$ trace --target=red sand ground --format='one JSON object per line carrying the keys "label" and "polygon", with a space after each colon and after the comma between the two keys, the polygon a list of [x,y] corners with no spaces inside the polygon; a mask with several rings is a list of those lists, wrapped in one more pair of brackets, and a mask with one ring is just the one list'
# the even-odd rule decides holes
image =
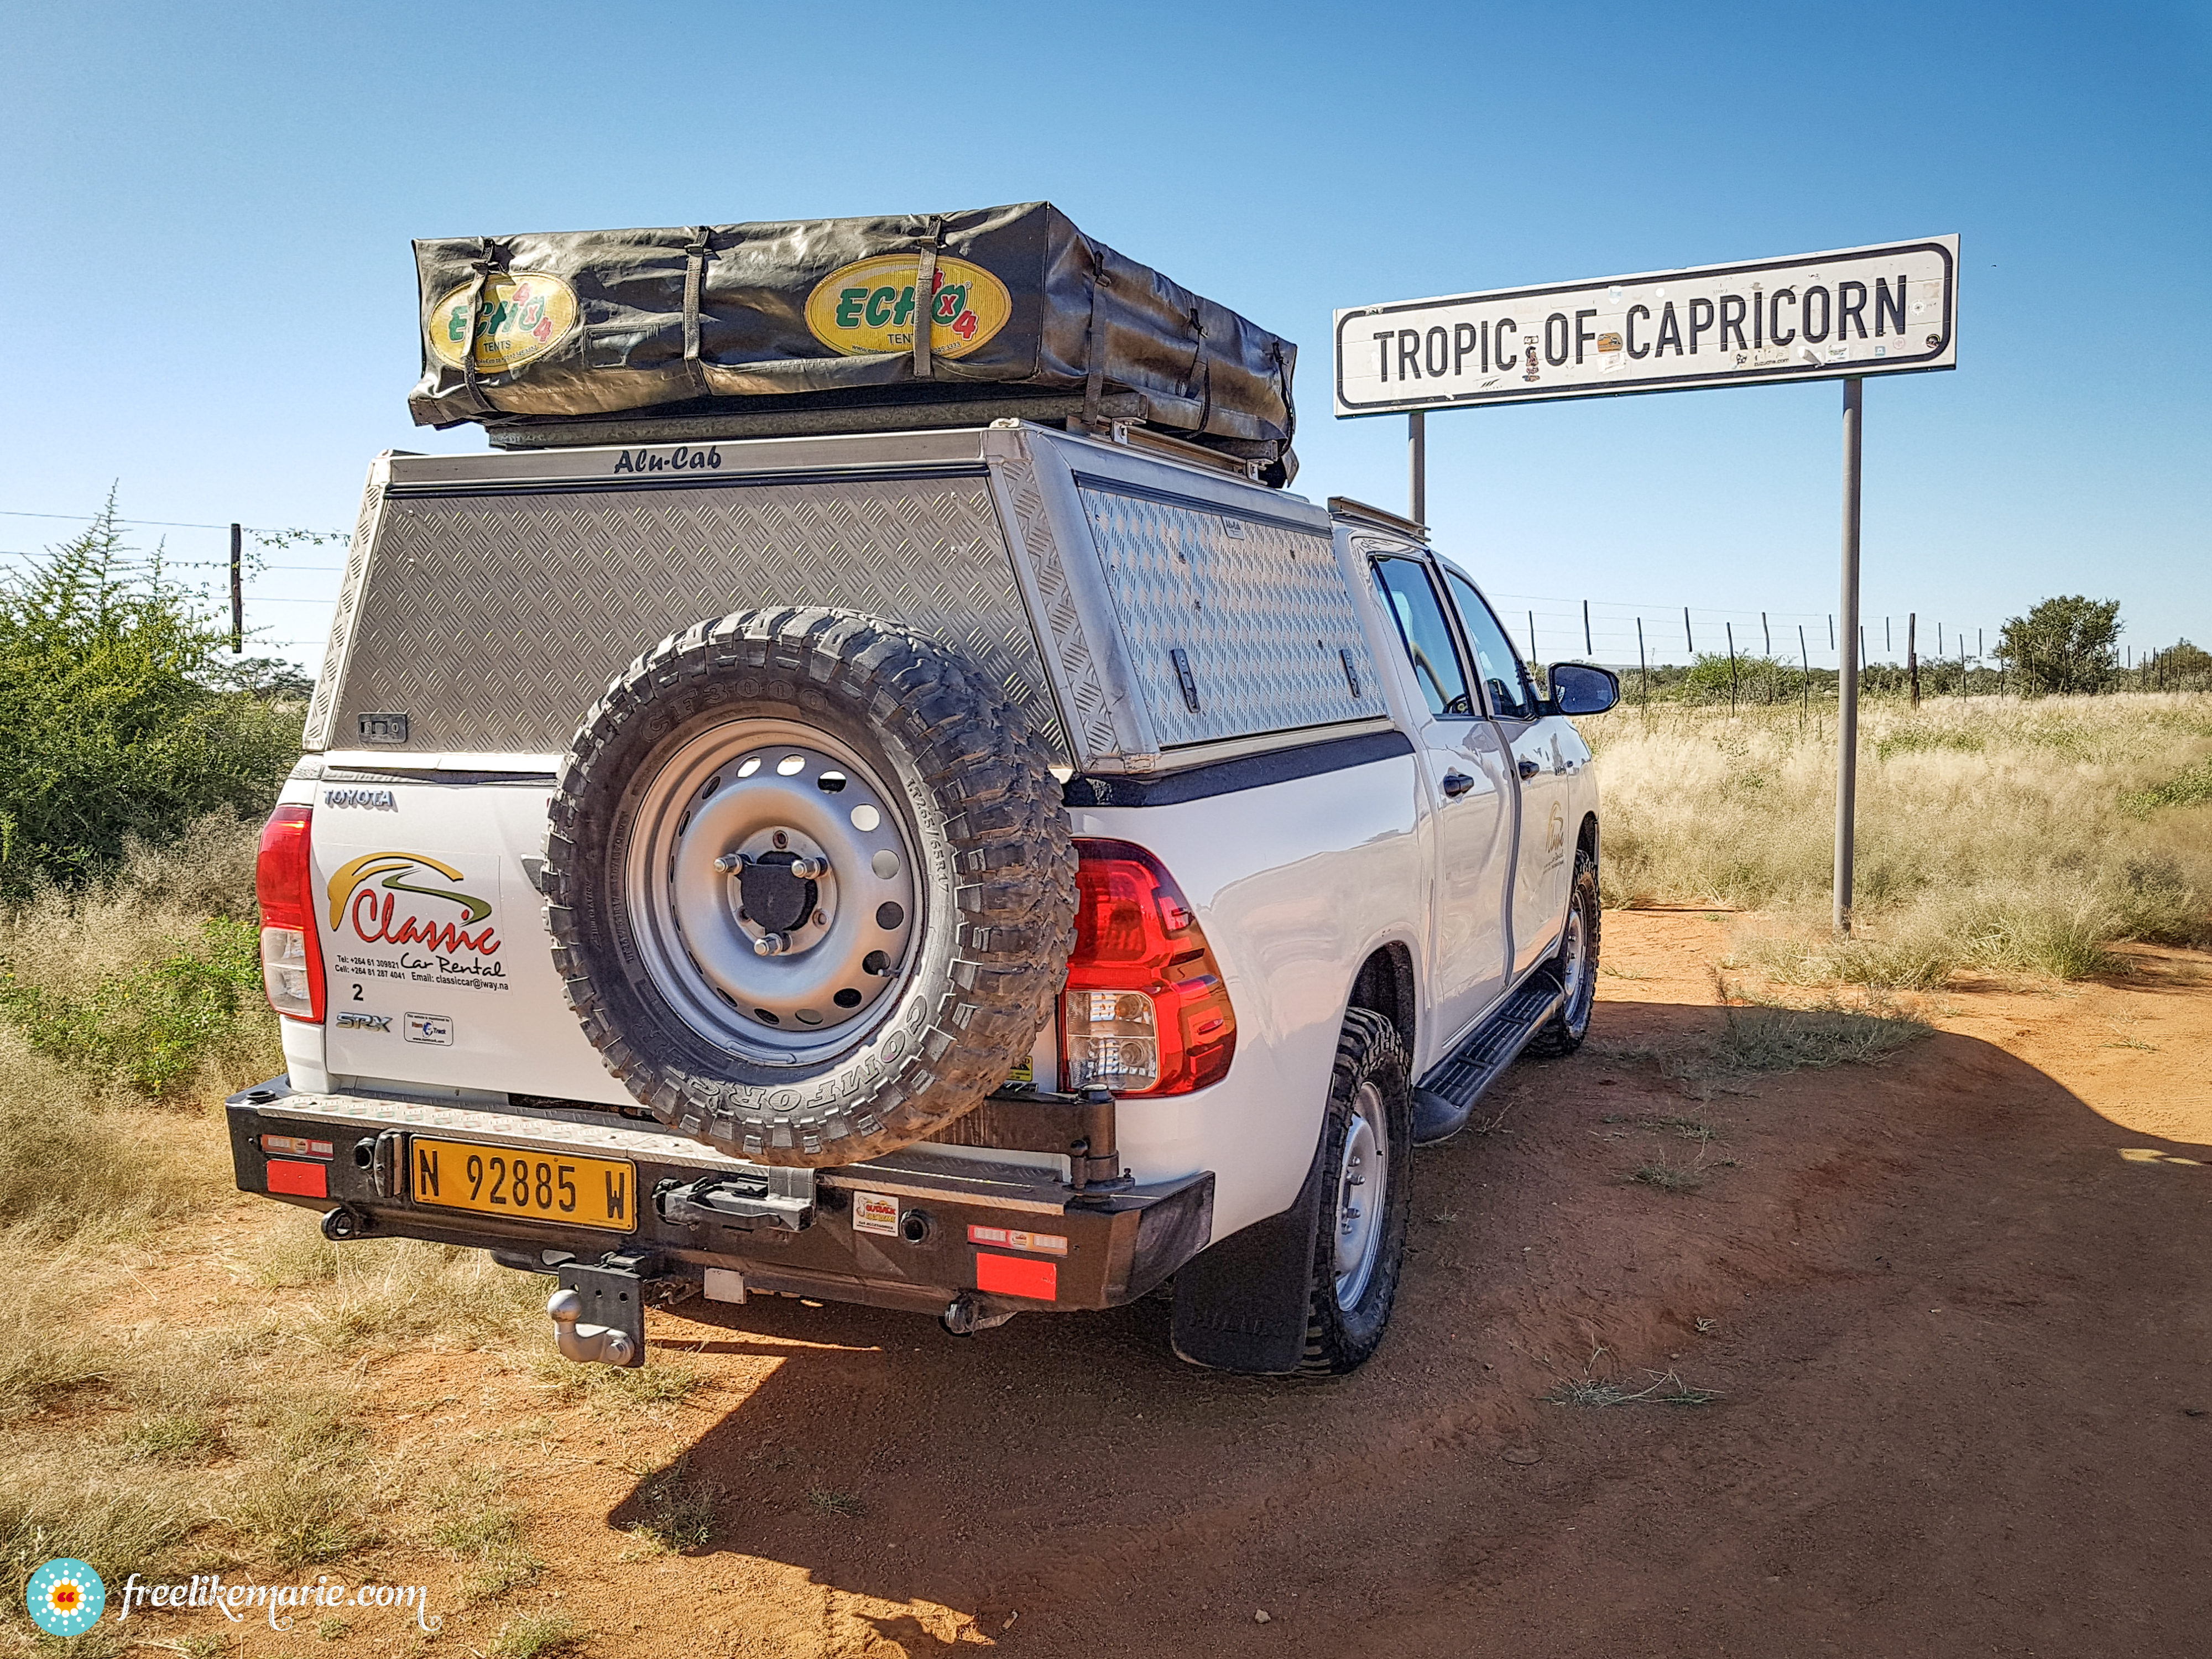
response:
{"label": "red sand ground", "polygon": [[[1776,1076],[1700,1101],[1616,1046],[1667,1042],[1713,1029],[1723,927],[1702,915],[1608,914],[1601,1003],[1590,1050],[1516,1067],[1488,1104],[1498,1123],[1418,1160],[1412,1256],[1389,1342],[1363,1372],[1336,1382],[1242,1380],[1188,1370],[1171,1358],[1160,1303],[1091,1316],[1031,1318],[963,1340],[915,1316],[773,1301],[655,1319],[662,1353],[690,1348],[710,1386],[627,1438],[573,1407],[526,1445],[492,1436],[542,1407],[522,1376],[476,1355],[409,1354],[382,1368],[388,1398],[459,1401],[386,1426],[392,1443],[494,1457],[515,1472],[549,1576],[505,1604],[459,1614],[432,1651],[482,1651],[516,1608],[559,1607],[593,1629],[599,1654],[913,1656],[990,1645],[1027,1655],[1630,1656],[2201,1655],[2212,1650],[2206,1475],[2212,1471],[2212,959],[2144,951],[2132,981],[2040,990],[1956,989],[1927,1003],[1939,1033],[1879,1066]],[[689,1554],[625,1560],[651,1472],[678,1455],[722,1492],[714,1540]],[[1584,1376],[1642,1384],[1666,1371],[1720,1398],[1703,1407],[1555,1405],[1540,1396]],[[1646,1161],[1696,1164],[1702,1151],[1660,1117],[1708,1124],[1702,1187],[1674,1194],[1627,1178]]]}

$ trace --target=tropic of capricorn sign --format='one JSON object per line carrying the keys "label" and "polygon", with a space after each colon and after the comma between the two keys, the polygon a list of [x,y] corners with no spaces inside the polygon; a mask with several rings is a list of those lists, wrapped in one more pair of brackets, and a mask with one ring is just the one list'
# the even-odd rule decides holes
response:
{"label": "tropic of capricorn sign", "polygon": [[1946,237],[1799,257],[1363,307],[1336,312],[1336,411],[1341,417],[1468,405],[1954,368],[1958,238]]}
{"label": "tropic of capricorn sign", "polygon": [[1955,368],[1959,238],[1954,235],[1790,258],[1366,306],[1335,313],[1335,408],[1340,417],[1404,412],[1409,418],[1412,520],[1425,522],[1425,411],[1459,406],[1844,378],[1844,467],[1838,794],[1833,912],[1836,927],[1848,931],[1851,905],[1857,711],[1861,421],[1863,376]]}

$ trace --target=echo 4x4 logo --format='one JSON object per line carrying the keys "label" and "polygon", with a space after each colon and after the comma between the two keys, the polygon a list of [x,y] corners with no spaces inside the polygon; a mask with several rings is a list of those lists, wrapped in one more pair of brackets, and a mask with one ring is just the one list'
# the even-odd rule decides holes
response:
{"label": "echo 4x4 logo", "polygon": [[466,878],[460,870],[426,855],[380,851],[350,860],[332,876],[327,886],[331,931],[343,938],[347,928],[363,944],[416,945],[450,956],[465,950],[488,957],[500,950],[491,902],[458,888]]}
{"label": "echo 4x4 logo", "polygon": [[[805,311],[809,329],[817,339],[842,355],[901,352],[913,349],[918,255],[884,255],[848,264],[826,276],[811,293]],[[993,273],[969,261],[940,255],[935,272],[930,349],[934,356],[957,360],[981,348],[1011,319],[1012,306],[1009,290]]]}

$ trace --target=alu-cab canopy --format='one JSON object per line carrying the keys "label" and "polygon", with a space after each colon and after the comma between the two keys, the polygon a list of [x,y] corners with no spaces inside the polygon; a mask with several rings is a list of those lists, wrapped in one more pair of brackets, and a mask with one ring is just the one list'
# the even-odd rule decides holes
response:
{"label": "alu-cab canopy", "polygon": [[[422,305],[423,374],[409,402],[418,425],[483,424],[504,447],[975,424],[1002,416],[1100,422],[1130,418],[1261,466],[1266,482],[1285,483],[1292,471],[1294,345],[1086,235],[1049,203],[930,215],[434,239],[415,242]],[[918,328],[916,293],[925,291],[931,326]]]}

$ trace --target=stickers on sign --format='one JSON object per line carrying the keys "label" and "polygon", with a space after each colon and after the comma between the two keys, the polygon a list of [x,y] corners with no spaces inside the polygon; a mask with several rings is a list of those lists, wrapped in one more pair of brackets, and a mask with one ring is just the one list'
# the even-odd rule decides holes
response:
{"label": "stickers on sign", "polygon": [[853,1201],[854,1231],[859,1232],[896,1237],[898,1231],[899,1206],[897,1199],[893,1195],[855,1191]]}
{"label": "stickers on sign", "polygon": [[[580,312],[574,292],[560,277],[542,272],[493,272],[485,278],[477,307],[474,352],[475,367],[479,373],[495,374],[517,368],[550,352],[576,330]],[[449,292],[433,309],[425,326],[426,343],[434,356],[449,366],[460,368],[469,337],[468,303],[473,283]]]}
{"label": "stickers on sign", "polygon": [[[913,349],[918,258],[917,254],[878,256],[842,267],[823,278],[809,295],[805,312],[811,333],[842,356],[899,352]],[[969,261],[942,255],[937,260],[930,342],[933,356],[955,360],[979,349],[1011,320],[1013,302],[1006,285],[992,272]]]}

